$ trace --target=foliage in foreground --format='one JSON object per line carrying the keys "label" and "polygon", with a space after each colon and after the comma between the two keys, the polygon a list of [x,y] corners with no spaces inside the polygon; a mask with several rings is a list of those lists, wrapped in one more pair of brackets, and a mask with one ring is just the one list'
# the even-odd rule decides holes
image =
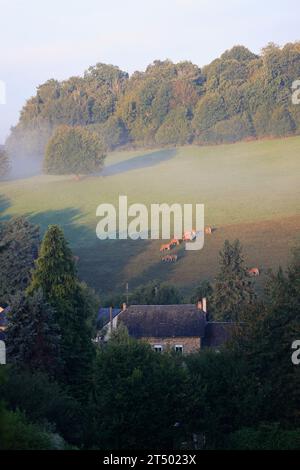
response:
{"label": "foliage in foreground", "polygon": [[[1,409],[0,437],[5,433],[4,448],[53,448],[61,438],[53,438],[57,434],[71,445],[81,448],[110,449],[150,449],[183,448],[192,449],[191,435],[197,435],[205,448],[215,449],[226,448],[299,448],[299,409],[300,369],[291,363],[291,342],[297,338],[300,331],[300,256],[297,250],[286,273],[281,270],[270,276],[264,304],[250,297],[239,245],[226,243],[221,259],[221,280],[236,292],[242,306],[238,318],[241,322],[230,344],[219,352],[207,350],[185,357],[174,353],[157,354],[147,344],[130,338],[125,328],[119,328],[108,343],[99,347],[92,344],[90,312],[93,308],[93,299],[88,299],[89,290],[78,281],[73,256],[60,228],[52,225],[45,235],[30,285],[22,295],[18,295],[13,303],[7,338],[13,336],[13,346],[8,345],[14,356],[14,367],[7,367],[6,381],[0,384],[1,397],[5,402]],[[153,284],[136,291],[145,301],[155,295],[162,295],[167,299],[177,293],[169,288],[165,291]],[[62,361],[62,370],[52,375],[48,359],[49,355]],[[202,282],[197,292],[211,294],[211,286]],[[55,322],[59,328],[59,336],[56,335]],[[52,332],[46,339],[46,331]]]}
{"label": "foliage in foreground", "polygon": [[244,428],[231,434],[228,439],[227,446],[229,449],[236,450],[300,450],[300,429],[290,430],[286,430],[280,429],[279,424],[262,425],[257,428]]}

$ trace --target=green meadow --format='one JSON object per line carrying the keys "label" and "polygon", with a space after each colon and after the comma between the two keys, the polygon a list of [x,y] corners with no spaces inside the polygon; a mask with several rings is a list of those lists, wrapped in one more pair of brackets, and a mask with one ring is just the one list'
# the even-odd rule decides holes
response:
{"label": "green meadow", "polygon": [[[159,150],[118,152],[108,155],[103,173],[99,176],[86,177],[77,182],[72,176],[39,176],[0,183],[0,202],[1,218],[24,214],[40,226],[43,232],[49,224],[60,224],[64,229],[75,255],[79,257],[78,268],[81,278],[87,281],[99,292],[122,291],[126,282],[132,287],[151,279],[160,279],[181,286],[187,294],[203,278],[213,279],[217,271],[218,253],[225,239],[239,238],[243,244],[247,265],[260,268],[263,274],[257,281],[261,286],[269,269],[286,264],[291,248],[300,241],[300,136],[286,139],[245,142],[236,144],[204,147],[189,146]],[[148,206],[152,203],[203,203],[205,207],[205,224],[216,228],[213,234],[206,236],[203,250],[187,252],[182,245],[178,250],[178,262],[173,264],[162,264],[159,249],[162,241],[98,240],[96,236],[96,208],[101,203],[111,203],[117,206],[119,195],[127,195],[129,204],[139,202]]]}

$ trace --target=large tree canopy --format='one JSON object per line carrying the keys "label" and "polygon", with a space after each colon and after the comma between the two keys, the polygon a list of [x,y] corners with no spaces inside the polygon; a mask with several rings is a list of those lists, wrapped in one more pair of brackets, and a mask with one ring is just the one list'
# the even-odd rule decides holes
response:
{"label": "large tree canopy", "polygon": [[83,127],[59,126],[47,145],[46,153],[44,163],[44,169],[47,173],[54,174],[67,174],[71,173],[80,174],[87,174],[99,171],[102,167],[105,156],[104,147],[100,138],[94,133]]}

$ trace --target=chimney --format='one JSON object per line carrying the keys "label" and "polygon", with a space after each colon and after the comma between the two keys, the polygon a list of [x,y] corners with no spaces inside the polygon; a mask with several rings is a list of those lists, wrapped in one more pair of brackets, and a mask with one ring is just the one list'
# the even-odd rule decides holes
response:
{"label": "chimney", "polygon": [[207,312],[207,300],[204,296],[204,298],[202,298],[202,309],[206,314]]}
{"label": "chimney", "polygon": [[122,306],[122,311],[125,311],[127,307],[126,303],[123,303]]}

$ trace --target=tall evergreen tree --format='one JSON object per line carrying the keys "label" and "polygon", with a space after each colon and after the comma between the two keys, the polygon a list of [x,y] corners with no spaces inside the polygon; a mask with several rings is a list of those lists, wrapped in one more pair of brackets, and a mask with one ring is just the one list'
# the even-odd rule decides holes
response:
{"label": "tall evergreen tree", "polygon": [[48,302],[54,307],[56,314],[56,320],[60,327],[62,338],[62,357],[64,362],[63,380],[71,386],[75,396],[80,399],[86,399],[89,390],[94,352],[94,348],[92,344],[92,335],[87,323],[84,293],[77,277],[72,253],[61,229],[55,225],[51,225],[48,229],[43,240],[31,284],[27,291],[29,295],[41,288]]}
{"label": "tall evergreen tree", "polygon": [[292,343],[300,337],[300,251],[298,249],[286,273],[281,269],[275,274],[270,274],[267,285],[265,303],[249,315],[240,334],[235,340],[233,344],[238,357],[245,357],[249,366],[249,371],[254,371],[264,396],[264,405],[261,418],[262,421],[284,422],[295,427],[300,425],[299,411],[300,403],[300,368],[294,365],[291,360],[292,352]]}
{"label": "tall evergreen tree", "polygon": [[6,337],[8,360],[22,367],[27,367],[32,370],[44,370],[49,376],[55,376],[58,372],[62,365],[60,353],[60,340],[61,340],[59,328],[55,320],[55,315],[54,310],[44,299],[42,291],[38,290],[31,296],[25,296],[24,293],[19,293],[11,299],[10,308],[10,312],[8,316],[8,325]]}
{"label": "tall evergreen tree", "polygon": [[255,299],[255,293],[250,279],[247,270],[244,265],[244,260],[242,254],[242,250],[239,239],[231,243],[226,239],[223,250],[220,253],[220,271],[216,279],[213,302],[214,318],[223,321],[239,321],[243,310],[253,303]]}
{"label": "tall evergreen tree", "polygon": [[38,253],[38,247],[40,242],[39,227],[32,224],[23,217],[17,217],[5,222],[0,223],[0,301],[4,302],[8,302],[8,297],[26,289],[31,279],[31,271],[34,266],[34,261]]}

